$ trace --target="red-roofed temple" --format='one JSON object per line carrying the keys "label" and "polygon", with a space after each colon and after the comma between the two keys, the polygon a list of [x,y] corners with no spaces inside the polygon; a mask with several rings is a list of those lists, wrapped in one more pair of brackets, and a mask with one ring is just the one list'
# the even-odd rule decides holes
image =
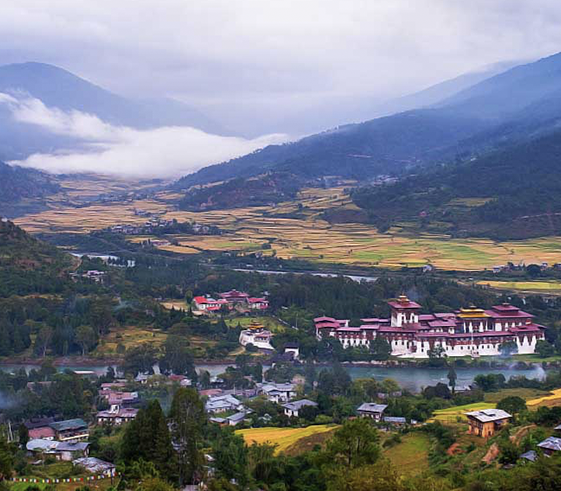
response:
{"label": "red-roofed temple", "polygon": [[314,319],[318,339],[328,336],[336,337],[344,348],[351,347],[368,346],[377,336],[381,336],[389,342],[392,349],[392,355],[417,358],[428,358],[428,351],[440,345],[447,356],[491,356],[500,354],[500,346],[507,342],[515,342],[521,355],[534,353],[537,341],[544,339],[545,327],[534,323],[533,316],[509,304],[494,306],[488,310],[472,307],[449,313],[420,314],[421,306],[402,295],[398,299],[389,302],[392,316],[388,319],[362,319],[362,325],[356,327],[350,326],[348,320],[340,320],[328,317],[321,317]]}

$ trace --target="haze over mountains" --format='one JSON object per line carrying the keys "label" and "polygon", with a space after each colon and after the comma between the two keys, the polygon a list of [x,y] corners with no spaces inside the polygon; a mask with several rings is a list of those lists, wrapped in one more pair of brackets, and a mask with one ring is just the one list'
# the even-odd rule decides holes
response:
{"label": "haze over mountains", "polygon": [[[97,116],[102,121],[115,126],[125,126],[141,130],[153,129],[164,126],[185,126],[194,127],[206,132],[221,135],[230,134],[222,126],[208,118],[195,109],[181,102],[166,98],[146,100],[130,99],[113,93],[89,82],[59,67],[42,63],[30,62],[0,66],[0,92],[19,98],[31,97],[40,101],[49,108],[56,108],[66,112],[75,111]],[[9,107],[0,103],[0,124],[2,128],[0,139],[0,159],[9,160],[22,158],[34,153],[73,148],[80,145],[80,140],[73,135],[55,134],[39,125],[15,120]]]}
{"label": "haze over mountains", "polygon": [[310,177],[325,175],[338,175],[349,178],[364,179],[383,173],[400,172],[409,166],[449,160],[461,155],[469,154],[542,134],[555,129],[561,113],[561,53],[538,61],[514,68],[469,87],[429,108],[417,109],[357,124],[347,125],[282,146],[271,146],[247,156],[222,164],[205,168],[183,179],[181,184],[187,186],[242,176],[246,177],[275,169],[294,172],[299,175]]}

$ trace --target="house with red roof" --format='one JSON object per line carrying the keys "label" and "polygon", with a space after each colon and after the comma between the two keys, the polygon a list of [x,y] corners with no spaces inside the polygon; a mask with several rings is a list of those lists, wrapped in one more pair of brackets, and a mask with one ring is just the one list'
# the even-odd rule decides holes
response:
{"label": "house with red roof", "polygon": [[193,299],[196,310],[207,312],[214,312],[218,311],[224,307],[231,309],[234,306],[231,302],[225,299],[219,299],[217,300],[210,297],[201,296],[197,296]]}
{"label": "house with red roof", "polygon": [[248,307],[253,310],[265,310],[269,307],[269,303],[267,299],[264,297],[249,297],[247,300]]}
{"label": "house with red roof", "polygon": [[396,299],[388,302],[391,310],[390,318],[365,318],[359,326],[349,326],[349,320],[341,320],[325,316],[314,319],[318,340],[328,336],[337,338],[344,348],[365,346],[369,347],[370,343],[379,336],[387,340],[391,347],[393,356],[417,358],[428,358],[429,352],[437,346],[441,348],[446,356],[495,356],[501,354],[500,348],[505,343],[515,343],[519,354],[534,354],[537,341],[545,339],[545,327],[534,322],[532,315],[510,304],[498,305],[486,310],[472,306],[448,313],[420,314],[421,306],[403,295]]}

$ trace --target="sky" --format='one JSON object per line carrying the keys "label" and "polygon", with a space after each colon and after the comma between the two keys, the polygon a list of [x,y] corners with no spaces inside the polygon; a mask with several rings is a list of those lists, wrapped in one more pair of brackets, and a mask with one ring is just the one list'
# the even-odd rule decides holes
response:
{"label": "sky", "polygon": [[270,134],[287,134],[291,138],[339,124],[376,115],[376,105],[461,74],[505,60],[530,60],[561,51],[561,3],[557,0],[157,0],[2,0],[0,7],[0,63],[37,61],[55,64],[106,88],[128,96],[170,96],[191,104],[235,133],[251,140]]}

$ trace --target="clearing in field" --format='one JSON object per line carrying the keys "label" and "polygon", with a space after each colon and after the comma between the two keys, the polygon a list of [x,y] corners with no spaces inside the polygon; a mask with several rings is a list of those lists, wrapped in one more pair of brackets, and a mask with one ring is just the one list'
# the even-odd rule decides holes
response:
{"label": "clearing in field", "polygon": [[385,451],[384,455],[394,464],[401,474],[406,475],[416,475],[421,473],[428,468],[428,451],[430,447],[430,441],[428,436],[418,432],[414,432],[403,436],[401,442]]}
{"label": "clearing in field", "polygon": [[271,427],[237,430],[236,433],[242,435],[246,443],[250,445],[254,443],[261,444],[269,443],[277,446],[275,452],[276,454],[286,451],[302,439],[315,435],[327,433],[334,431],[339,426],[331,425],[313,425],[303,428],[281,428]]}

